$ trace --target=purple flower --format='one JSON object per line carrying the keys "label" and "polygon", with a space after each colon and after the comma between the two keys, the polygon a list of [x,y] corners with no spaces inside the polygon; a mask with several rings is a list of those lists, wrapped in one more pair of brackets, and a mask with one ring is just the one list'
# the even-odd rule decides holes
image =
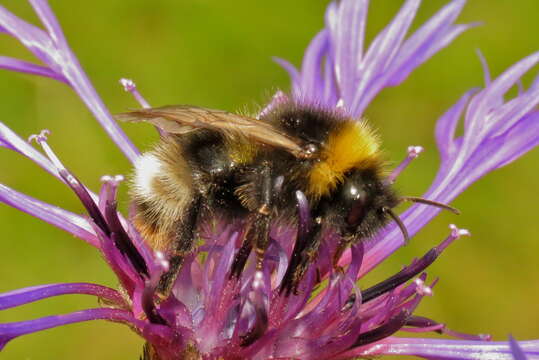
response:
{"label": "purple flower", "polygon": [[[0,122],[0,146],[17,152],[33,161],[72,189],[86,208],[87,215],[79,215],[30,197],[0,184],[0,201],[44,220],[84,240],[100,252],[118,278],[118,289],[87,283],[54,284],[31,287],[0,294],[0,311],[65,293],[94,295],[101,300],[100,307],[27,321],[0,324],[0,349],[15,337],[70,323],[100,319],[124,323],[148,341],[143,351],[145,359],[215,358],[230,359],[244,358],[347,359],[387,354],[401,354],[440,359],[539,358],[539,340],[516,342],[491,342],[488,336],[460,334],[433,320],[414,313],[423,296],[431,295],[436,281],[428,280],[424,271],[455,239],[469,233],[451,224],[449,235],[437,246],[389,278],[369,288],[360,290],[356,282],[405,243],[395,224],[388,226],[371,241],[354,245],[341,259],[342,272],[334,271],[327,261],[337,241],[334,234],[325,234],[316,262],[310,265],[296,293],[285,295],[279,292],[293,246],[310,230],[309,206],[303,193],[297,191],[298,229],[278,223],[272,227],[272,238],[261,271],[249,264],[238,280],[229,276],[231,264],[238,249],[237,241],[241,228],[236,224],[219,223],[216,227],[205,226],[200,230],[204,243],[183,263],[171,296],[161,301],[156,298],[155,287],[168,265],[162,254],[149,248],[130,222],[116,210],[116,195],[122,176],[104,176],[102,188],[95,194],[81,183],[61,162],[47,142],[47,130],[30,138],[41,146],[43,153],[37,150]],[[417,67],[474,24],[460,25],[454,23],[464,4],[463,0],[453,0],[412,34],[407,34],[420,0],[407,0],[395,18],[375,38],[365,51],[364,37],[368,0],[342,0],[330,4],[326,14],[326,26],[309,44],[300,70],[278,58],[292,78],[292,94],[277,93],[264,112],[281,102],[291,100],[336,110],[359,119],[367,106],[383,88],[400,84]],[[487,67],[485,88],[468,91],[436,123],[436,138],[441,157],[441,164],[435,180],[423,197],[441,202],[449,202],[480,177],[515,160],[539,143],[539,79],[512,99],[506,100],[504,95],[533,66],[539,62],[539,52],[520,61],[491,81]],[[43,64],[39,65],[0,56],[0,68],[48,77],[66,83],[74,89],[130,161],[134,163],[139,153],[111,117],[69,48],[57,21],[45,0],[29,0],[46,29],[41,30],[0,7],[0,31],[13,36],[29,49]],[[439,209],[416,204],[400,216],[412,236],[438,214]],[[447,334],[452,340],[393,337],[398,330],[415,333],[432,332]],[[388,178],[392,181],[422,149],[410,146],[407,157]],[[124,79],[121,84],[145,107],[149,106],[132,82]],[[464,134],[456,137],[455,128],[464,117]]]}

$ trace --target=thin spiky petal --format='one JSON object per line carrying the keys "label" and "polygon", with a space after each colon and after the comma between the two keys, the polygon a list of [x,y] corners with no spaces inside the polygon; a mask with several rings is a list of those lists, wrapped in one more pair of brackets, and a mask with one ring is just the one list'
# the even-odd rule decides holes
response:
{"label": "thin spiky petal", "polygon": [[[50,316],[38,319],[26,321],[0,324],[0,350],[10,341],[15,338],[24,335],[56,327],[74,323],[95,320],[105,320],[124,323],[143,329],[148,327],[145,322],[135,319],[129,311],[105,308],[92,309],[75,312],[69,314]],[[155,329],[148,329],[152,336],[162,337],[168,335],[168,328],[158,328],[154,326]]]}
{"label": "thin spiky petal", "polygon": [[[539,112],[534,109],[539,103],[539,88],[532,86],[527,90],[510,100],[504,100],[503,95],[528,71],[539,62],[539,53],[535,53],[513,65],[482,90],[473,90],[467,93],[449,110],[438,120],[436,133],[442,160],[438,173],[430,188],[422,197],[445,203],[449,203],[475,181],[492,171],[510,163],[539,145]],[[402,234],[393,224],[378,235],[379,241],[372,242],[372,248],[367,250],[369,261],[362,270],[363,275],[392,253],[403,244]],[[437,208],[416,204],[400,216],[411,236],[416,233],[441,211]],[[464,135],[456,138],[454,132],[464,114]],[[346,255],[342,261],[347,262]]]}
{"label": "thin spiky petal", "polygon": [[[441,359],[471,359],[485,357],[538,357],[537,342],[521,342],[521,353],[516,343],[487,343],[488,336],[463,334],[431,319],[414,314],[423,297],[432,295],[437,279],[427,281],[425,270],[456,238],[470,233],[453,225],[450,235],[424,256],[387,279],[362,291],[356,281],[402,244],[401,233],[396,234],[391,225],[374,241],[355,244],[341,261],[342,268],[334,268],[330,260],[340,236],[330,229],[322,234],[318,254],[305,270],[305,275],[294,291],[283,291],[289,265],[298,259],[293,248],[303,249],[315,224],[307,199],[301,191],[296,192],[297,223],[272,223],[269,245],[261,266],[256,266],[255,255],[251,254],[244,271],[236,277],[230,277],[230,267],[245,234],[242,220],[227,222],[218,219],[198,229],[204,244],[185,257],[171,294],[164,301],[156,293],[156,287],[162,274],[169,269],[165,254],[152,252],[130,221],[116,210],[117,191],[123,176],[104,176],[99,194],[93,193],[68,170],[46,141],[47,130],[32,137],[41,145],[45,156],[0,123],[0,145],[29,158],[72,189],[86,209],[88,218],[45,204],[5,187],[0,186],[0,200],[71,232],[97,247],[121,283],[118,291],[92,284],[53,284],[0,294],[0,308],[9,308],[61,294],[82,293],[100,297],[113,308],[102,308],[16,323],[0,324],[0,348],[15,337],[69,323],[99,319],[124,323],[147,340],[145,348],[161,360],[184,358],[221,359],[252,358],[344,359],[385,354],[408,354]],[[453,0],[407,38],[408,32],[421,0],[407,0],[395,17],[366,48],[364,41],[368,0],[344,0],[330,4],[326,13],[326,26],[308,46],[300,72],[283,60],[278,60],[292,75],[292,101],[317,105],[344,115],[359,117],[376,94],[386,87],[399,84],[418,66],[475,24],[458,25],[454,23],[466,1]],[[439,173],[425,198],[446,203],[479,177],[516,159],[538,144],[538,114],[539,76],[527,90],[522,87],[514,99],[506,101],[503,96],[539,59],[535,54],[518,63],[493,81],[486,70],[485,89],[468,92],[439,120],[436,135],[442,161]],[[44,0],[30,0],[46,31],[19,19],[0,6],[0,30],[17,38],[47,66],[42,67],[14,59],[0,58],[0,67],[54,78],[68,83],[74,88],[128,158],[135,159],[137,152],[113,123],[68,46],[57,20]],[[439,209],[416,204],[401,217],[412,235],[436,215]],[[397,338],[392,336],[398,330],[414,332],[435,332],[470,341],[457,341]],[[386,180],[390,184],[420,151],[421,147],[411,147],[406,158]],[[145,107],[149,106],[132,81],[122,79],[122,85]],[[261,114],[288,100],[288,95],[278,92]],[[456,139],[455,130],[464,113],[464,136]]]}
{"label": "thin spiky petal", "polygon": [[4,68],[21,72],[46,76],[69,84],[77,93],[105,130],[126,156],[133,163],[140,153],[113,119],[103,102],[98,95],[68,44],[57,20],[46,0],[29,0],[31,4],[46,30],[45,31],[15,16],[4,7],[0,5],[0,28],[6,33],[17,39],[45,65],[47,70],[36,65],[16,60],[9,62],[4,60]]}
{"label": "thin spiky petal", "polygon": [[[404,338],[390,337],[377,345],[366,349],[356,349],[335,358],[338,359],[349,359],[355,357],[365,357],[381,355],[403,355],[416,356],[429,359],[454,360],[508,359],[509,360],[514,359],[511,347],[508,342],[478,341],[468,341],[432,339]],[[539,341],[520,341],[519,344],[523,352],[528,360],[535,359],[539,359]]]}
{"label": "thin spiky petal", "polygon": [[35,286],[8,292],[0,293],[0,310],[2,310],[41,300],[46,298],[68,294],[80,294],[93,295],[105,300],[121,306],[126,306],[125,302],[121,295],[115,290],[101,285],[86,283],[64,283],[60,284],[54,284]]}

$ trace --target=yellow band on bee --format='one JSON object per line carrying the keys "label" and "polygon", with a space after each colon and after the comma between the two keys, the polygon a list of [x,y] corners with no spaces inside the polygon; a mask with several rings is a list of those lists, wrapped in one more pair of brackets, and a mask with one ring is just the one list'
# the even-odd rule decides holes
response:
{"label": "yellow band on bee", "polygon": [[321,155],[321,161],[314,165],[309,175],[309,186],[308,191],[310,195],[317,197],[321,197],[330,193],[345,178],[345,173],[353,169],[360,169],[370,167],[374,164],[379,162],[379,143],[378,138],[365,122],[349,120],[344,122],[332,132],[329,135]]}

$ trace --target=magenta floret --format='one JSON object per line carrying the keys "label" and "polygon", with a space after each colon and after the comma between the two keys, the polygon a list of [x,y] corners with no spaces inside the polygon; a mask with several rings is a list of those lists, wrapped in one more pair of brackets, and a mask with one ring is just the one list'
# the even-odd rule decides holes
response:
{"label": "magenta floret", "polygon": [[[0,146],[27,157],[73,190],[87,211],[87,215],[78,215],[32,198],[0,184],[0,201],[39,218],[84,240],[100,252],[118,279],[119,290],[88,283],[54,284],[31,287],[0,294],[0,310],[66,294],[84,294],[99,297],[104,307],[26,321],[0,324],[0,349],[15,337],[75,322],[102,319],[126,324],[147,341],[145,353],[149,360],[170,360],[182,358],[221,359],[249,358],[348,359],[388,354],[411,355],[436,359],[539,358],[539,341],[491,342],[489,336],[463,334],[449,329],[443,324],[414,313],[424,296],[432,296],[437,279],[427,283],[426,269],[456,239],[470,233],[451,224],[450,233],[441,243],[386,280],[362,291],[357,282],[404,243],[402,235],[394,225],[387,226],[374,240],[353,245],[335,269],[329,261],[339,237],[330,231],[324,234],[318,256],[310,266],[296,289],[283,288],[290,262],[300,261],[292,255],[294,246],[302,249],[314,224],[305,195],[298,191],[296,195],[298,224],[274,223],[271,230],[270,243],[260,270],[250,260],[240,277],[230,277],[230,271],[243,229],[240,223],[204,224],[200,231],[203,244],[185,258],[171,295],[164,299],[157,297],[156,287],[161,276],[169,267],[164,255],[151,249],[128,219],[116,210],[116,197],[123,176],[104,176],[100,192],[96,195],[66,169],[47,142],[47,132],[31,137],[41,145],[45,156],[0,123]],[[276,59],[290,73],[292,84],[291,95],[278,91],[261,115],[284,102],[293,101],[321,106],[359,119],[370,102],[384,88],[400,84],[417,67],[475,24],[454,24],[466,1],[451,1],[411,35],[407,35],[421,0],[407,0],[393,20],[367,46],[364,40],[369,0],[343,0],[330,3],[325,16],[325,28],[317,34],[308,47],[300,71],[284,60]],[[436,137],[442,165],[425,198],[448,203],[481,176],[513,161],[539,144],[539,78],[511,100],[503,97],[539,60],[538,52],[520,61],[493,80],[485,64],[485,88],[470,90],[437,121]],[[38,65],[12,58],[0,57],[0,68],[47,77],[66,83],[74,89],[129,160],[134,161],[140,154],[111,117],[70,49],[55,17],[45,0],[29,0],[46,30],[31,25],[0,6],[0,32],[14,36],[44,64]],[[415,234],[439,212],[438,208],[415,204],[401,216],[410,234]],[[394,337],[398,330],[418,333],[433,332],[447,335],[458,340],[446,340]],[[387,179],[391,183],[423,149],[416,145],[408,149],[407,157]],[[144,107],[150,107],[131,80],[122,79],[121,84]],[[456,138],[455,129],[464,117],[464,134]]]}

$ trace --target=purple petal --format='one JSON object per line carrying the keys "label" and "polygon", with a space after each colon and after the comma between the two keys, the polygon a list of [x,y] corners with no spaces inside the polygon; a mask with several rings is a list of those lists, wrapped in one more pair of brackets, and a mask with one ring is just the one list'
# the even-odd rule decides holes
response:
{"label": "purple petal", "polygon": [[327,31],[321,30],[313,39],[306,50],[303,61],[301,71],[301,92],[298,97],[307,101],[312,101],[316,104],[320,103],[323,97],[324,87],[324,77],[322,73],[322,65],[323,57],[327,52],[329,44]]}
{"label": "purple petal", "polygon": [[[444,161],[431,187],[422,197],[448,204],[459,194],[475,181],[493,170],[509,163],[539,144],[539,130],[536,112],[523,114],[522,107],[529,112],[531,107],[539,102],[539,96],[535,95],[536,88],[532,88],[505,104],[499,101],[499,97],[518,81],[518,77],[522,75],[539,61],[539,52],[522,60],[496,79],[484,90],[475,94],[469,102],[465,116],[466,125],[463,137],[453,140],[452,153],[442,149],[442,157]],[[369,261],[369,265],[364,266],[361,272],[363,274],[388,256],[403,244],[401,235],[392,223],[379,234],[378,241],[369,242],[372,247],[367,249],[366,257]],[[425,226],[440,210],[436,208],[419,205],[415,205],[400,216],[411,236]],[[442,118],[442,122],[437,129],[437,137],[440,144],[445,144],[452,139],[452,132],[462,104],[457,104]],[[507,111],[509,105],[514,110]]]}
{"label": "purple petal", "polygon": [[[507,102],[491,113],[491,122],[495,123],[489,131],[489,136],[494,137],[499,135],[505,132],[519,121],[527,114],[534,110],[539,103],[539,89],[533,89],[529,91],[522,92],[515,98]],[[520,84],[520,79],[516,82]]]}
{"label": "purple petal", "polygon": [[48,4],[47,0],[29,0],[29,2],[45,27],[49,35],[53,41],[57,46],[66,47],[68,46],[60,26],[54,14]]}
{"label": "purple petal", "polygon": [[415,16],[421,2],[421,0],[407,0],[387,27],[382,30],[378,36],[374,39],[367,52],[365,60],[367,64],[369,59],[378,66],[385,68],[393,60],[397,53],[399,48],[402,43]]}
{"label": "purple petal", "polygon": [[[455,0],[443,8],[408,39],[404,40],[419,6],[421,0],[407,0],[393,20],[389,24],[373,41],[364,56],[363,52],[368,0],[345,0],[331,3],[326,12],[326,29],[317,35],[306,52],[301,72],[301,82],[298,89],[296,75],[291,69],[295,100],[321,104],[331,108],[336,106],[341,99],[343,106],[351,116],[359,118],[373,98],[385,87],[397,85],[409,76],[412,70],[424,62],[466,30],[476,24],[455,25],[454,21],[461,11],[466,0]],[[327,48],[321,36],[325,30],[329,33],[329,47]],[[291,65],[285,64],[289,70]],[[321,66],[325,57],[325,63]]]}
{"label": "purple petal", "polygon": [[279,324],[274,324],[277,326],[290,320],[297,316],[302,311],[309,300],[313,289],[316,283],[315,274],[315,268],[312,266],[307,270],[303,281],[300,283],[297,295],[292,293],[288,297],[281,295],[277,288],[272,295],[270,311],[270,319],[278,319]]}
{"label": "purple petal", "polygon": [[362,292],[362,302],[368,302],[396,288],[416,276],[433,263],[443,250],[437,247],[435,247],[429,251],[418,261],[414,261],[414,263],[400,271],[396,274],[385,280],[367,289]]}
{"label": "purple petal", "polygon": [[[268,313],[269,284],[269,272],[266,268],[265,271],[256,270],[251,285],[251,290],[247,296],[249,303],[253,306],[254,317],[247,332],[245,334],[241,334],[241,343],[244,347],[252,344],[264,335],[269,325],[268,322]],[[263,346],[264,342],[260,341],[249,351],[254,351],[261,346]],[[240,323],[242,320],[240,317]]]}
{"label": "purple petal", "polygon": [[[342,90],[343,95],[353,94],[357,79],[357,67],[362,62],[365,33],[366,19],[368,8],[368,1],[364,0],[346,0],[341,2],[338,7],[336,2],[330,4],[326,13],[326,26],[330,31],[333,58],[334,63],[339,65],[335,67],[335,76]],[[345,103],[349,104],[352,99],[344,97]],[[330,73],[327,69],[325,73]]]}
{"label": "purple petal", "polygon": [[514,336],[509,336],[509,342],[511,350],[514,360],[527,360],[528,358],[519,344],[513,337]]}
{"label": "purple petal", "polygon": [[323,107],[331,109],[331,108],[335,108],[337,104],[340,97],[340,94],[336,80],[334,69],[335,67],[334,62],[331,57],[326,57],[324,67],[324,87],[321,101],[320,105]]}
{"label": "purple petal", "polygon": [[0,293],[0,310],[4,310],[10,308],[37,301],[46,298],[68,294],[80,294],[93,295],[121,306],[124,304],[124,298],[115,290],[101,285],[86,283],[62,283],[60,284],[52,284],[29,287],[8,292]]}
{"label": "purple petal", "polygon": [[17,39],[49,67],[52,72],[65,79],[77,93],[116,144],[132,163],[138,157],[139,152],[114,120],[98,95],[66,41],[56,18],[45,0],[34,0],[30,2],[43,23],[49,32],[48,33],[18,18],[0,5],[0,26]]}
{"label": "purple petal", "polygon": [[206,281],[209,286],[205,306],[208,312],[208,316],[206,320],[212,318],[212,319],[224,317],[222,316],[226,315],[219,311],[224,300],[225,302],[224,290],[230,281],[229,276],[229,270],[234,259],[234,254],[235,244],[238,237],[238,232],[233,233],[225,247],[220,252],[212,251],[209,253],[215,257],[215,264],[213,269],[209,264],[213,262],[208,258],[206,262],[206,270],[211,270],[211,272],[206,273]]}
{"label": "purple petal", "polygon": [[277,57],[273,57],[274,62],[278,64],[287,71],[291,79],[292,85],[292,92],[295,94],[299,94],[300,90],[300,75],[298,70],[289,62],[283,59]]}
{"label": "purple petal", "polygon": [[[9,34],[20,41],[25,47],[46,64],[50,66],[49,61],[51,58],[51,42],[47,35],[44,31],[33,25],[20,19],[10,12],[4,7],[0,5],[0,26]],[[50,69],[56,72],[56,68]]]}
{"label": "purple petal", "polygon": [[495,167],[498,168],[505,166],[539,145],[539,113],[537,112],[528,115],[524,118],[504,135],[505,142],[504,144],[509,150],[505,152],[503,161],[499,162]]}
{"label": "purple petal", "polygon": [[132,296],[134,291],[137,290],[142,294],[145,284],[139,273],[135,270],[131,264],[115,245],[114,243],[114,239],[104,233],[102,229],[93,222],[90,222],[100,241],[101,251],[105,259],[118,278],[124,289]]}
{"label": "purple petal", "polygon": [[470,144],[466,147],[474,146],[481,137],[476,135],[483,133],[491,124],[489,113],[495,105],[499,105],[499,98],[503,96],[528,70],[539,62],[539,53],[535,53],[521,60],[507,70],[497,78],[486,88],[475,96],[470,103],[465,120],[465,142]]}
{"label": "purple petal", "polygon": [[[386,86],[396,86],[403,82],[410,74],[416,68],[429,59],[438,52],[447,46],[460,35],[464,32],[479,25],[476,23],[470,23],[472,24],[459,25],[455,25],[444,32],[440,34],[432,34],[430,41],[424,43],[412,54],[407,59],[404,54],[399,54],[399,58],[397,60],[399,65],[394,65],[392,71],[385,76],[386,80]],[[403,43],[403,52],[406,51],[407,42]]]}
{"label": "purple petal", "polygon": [[380,326],[360,335],[352,347],[360,347],[381,340],[390,336],[402,328],[410,315],[408,311],[404,310],[394,316],[386,323]]}
{"label": "purple petal", "polygon": [[27,142],[22,139],[4,124],[0,121],[0,145],[9,149],[17,152],[33,161],[45,170],[54,176],[63,181],[60,176],[58,170],[47,157],[38,151]]}
{"label": "purple petal", "polygon": [[0,56],[0,68],[12,71],[25,73],[52,78],[58,81],[62,82],[67,83],[67,81],[63,76],[59,75],[53,71],[46,67],[41,66],[17,59],[3,56]]}
{"label": "purple petal", "polygon": [[486,87],[490,85],[491,81],[491,74],[490,69],[488,65],[488,63],[482,52],[478,49],[477,48],[476,52],[478,56],[481,63],[482,68],[484,76],[484,86]]}
{"label": "purple petal", "polygon": [[452,25],[462,10],[466,0],[455,0],[445,6],[432,17],[404,42],[398,56],[396,58],[392,77],[389,84],[393,86],[400,84],[411,72],[414,68],[418,66],[440,50],[448,45],[452,40],[469,27],[468,25]]}
{"label": "purple petal", "polygon": [[451,191],[445,192],[444,197],[456,197],[452,193],[462,191],[472,183],[489,172],[506,165],[515,160],[530,150],[539,145],[539,111],[526,116],[505,133],[500,135],[495,138],[485,142],[478,149],[462,168],[462,172],[469,175],[463,179],[457,178],[453,181],[460,180],[458,185],[453,185]]}
{"label": "purple petal", "polygon": [[[344,353],[336,359],[346,359],[356,357],[366,357],[380,355],[409,355],[432,359],[449,360],[469,360],[474,359],[478,360],[487,359],[513,359],[511,348],[507,342],[473,341],[464,341],[429,339],[403,338],[390,337],[379,343],[375,346],[357,349]],[[539,359],[539,341],[521,341],[519,343],[525,355],[530,359]]]}
{"label": "purple petal", "polygon": [[16,191],[0,183],[0,201],[29,214],[45,221],[61,229],[66,231],[83,240],[95,247],[99,248],[99,242],[92,228],[86,219],[80,216],[60,208],[40,201]]}
{"label": "purple petal", "polygon": [[386,71],[397,54],[405,36],[420,4],[420,0],[407,0],[393,20],[373,41],[368,50],[362,63],[358,65],[358,70],[360,77],[353,94],[351,103],[346,105],[350,108],[355,117],[360,116],[367,104],[371,100],[376,92],[367,90],[372,86],[373,81]]}
{"label": "purple petal", "polygon": [[[351,108],[356,117],[361,115],[370,102],[384,87],[397,85],[404,81],[413,70],[447,45],[465,30],[476,25],[451,25],[460,12],[465,2],[464,0],[456,0],[444,7],[430,20],[418,30],[407,40],[403,42],[401,47],[396,49],[390,54],[389,61],[385,60],[383,68],[378,66],[370,79],[364,79],[362,84],[356,92]],[[403,19],[399,22],[407,29],[409,25],[406,15],[414,15],[407,13],[412,10],[403,8],[401,12]],[[396,42],[400,45],[402,38],[398,35],[392,42]],[[375,59],[374,64],[381,59]]]}
{"label": "purple petal", "polygon": [[475,88],[466,93],[443,115],[439,119],[436,124],[436,130],[435,130],[437,145],[443,162],[456,152],[459,149],[455,149],[454,137],[456,128],[466,106],[471,96],[478,91]]}
{"label": "purple petal", "polygon": [[73,323],[82,322],[92,320],[105,320],[124,323],[136,326],[144,326],[144,322],[136,319],[127,310],[121,310],[105,308],[98,308],[80,311],[62,315],[49,316],[33,320],[18,322],[0,324],[0,350],[11,340],[17,337],[28,334],[48,329]]}
{"label": "purple petal", "polygon": [[115,245],[120,251],[129,261],[134,268],[135,268],[139,275],[149,277],[148,266],[144,258],[135,246],[122,225],[117,211],[116,202],[116,192],[117,186],[112,186],[113,190],[112,199],[106,202],[104,215],[108,226],[111,232],[111,237],[113,238]]}
{"label": "purple petal", "polygon": [[[140,299],[140,305],[145,315],[151,323],[163,325],[167,324],[166,320],[164,319],[158,311],[154,299],[156,286],[160,277],[156,277],[154,281],[146,280],[144,288],[140,297],[138,294],[139,289],[137,289],[137,293],[132,297]],[[173,319],[172,323],[176,322]]]}

